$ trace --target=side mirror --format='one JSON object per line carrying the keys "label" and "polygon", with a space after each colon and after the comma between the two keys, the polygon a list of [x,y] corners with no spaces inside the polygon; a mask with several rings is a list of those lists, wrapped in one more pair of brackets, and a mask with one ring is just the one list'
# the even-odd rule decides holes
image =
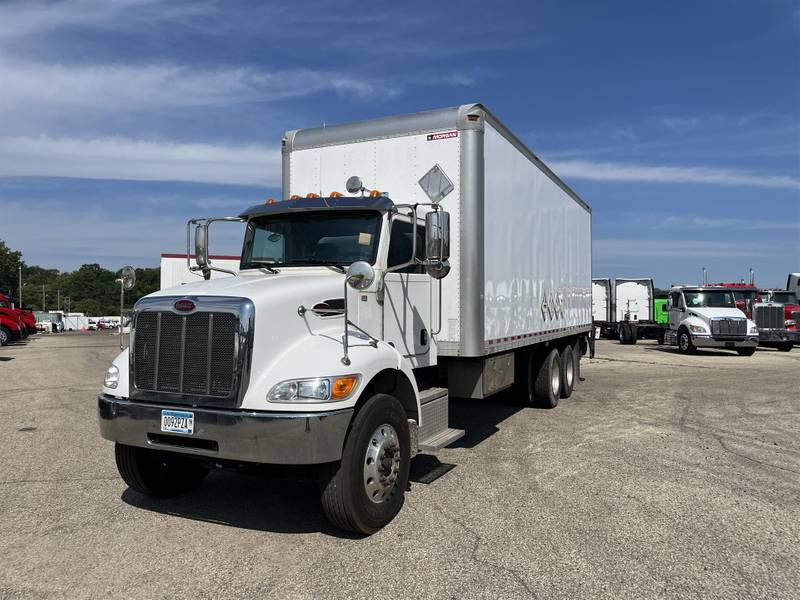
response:
{"label": "side mirror", "polygon": [[435,279],[441,279],[447,276],[451,269],[450,263],[447,260],[440,263],[427,264],[425,268],[428,275]]}
{"label": "side mirror", "polygon": [[208,226],[203,224],[198,224],[195,229],[195,260],[198,266],[202,268],[208,266]]}
{"label": "side mirror", "polygon": [[450,217],[448,212],[440,210],[427,213],[425,217],[426,235],[426,257],[428,261],[443,263],[449,259],[450,253]]}
{"label": "side mirror", "polygon": [[349,266],[346,273],[346,283],[356,290],[363,290],[367,288],[374,282],[375,274],[373,267],[368,263],[364,261],[356,261]]}

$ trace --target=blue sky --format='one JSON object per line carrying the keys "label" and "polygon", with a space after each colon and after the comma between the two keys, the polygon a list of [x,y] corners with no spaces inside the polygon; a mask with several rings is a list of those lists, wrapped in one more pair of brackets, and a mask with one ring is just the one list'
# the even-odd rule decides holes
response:
{"label": "blue sky", "polygon": [[[760,285],[783,286],[788,272],[800,270],[800,3],[796,0],[749,0],[691,3],[530,1],[526,2],[243,2],[128,0],[76,0],[72,2],[2,2],[0,10],[0,239],[23,251],[26,262],[70,270],[85,262],[155,266],[160,253],[183,250],[187,217],[234,213],[280,191],[280,139],[285,130],[475,102],[485,103],[593,207],[595,276],[654,276],[658,285],[697,280],[704,265],[714,280],[739,279],[753,266]],[[212,251],[237,253],[236,231],[212,239]]]}

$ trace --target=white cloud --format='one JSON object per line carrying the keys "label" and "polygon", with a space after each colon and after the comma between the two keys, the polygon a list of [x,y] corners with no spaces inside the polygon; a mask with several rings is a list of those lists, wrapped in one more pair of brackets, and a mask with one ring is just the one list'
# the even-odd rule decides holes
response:
{"label": "white cloud", "polygon": [[28,112],[38,107],[64,111],[79,109],[108,112],[214,105],[289,99],[329,91],[339,94],[361,97],[386,97],[400,92],[397,86],[359,80],[344,74],[304,69],[270,71],[245,67],[196,68],[183,65],[152,64],[146,65],[69,65],[0,61],[0,109]]}
{"label": "white cloud", "polygon": [[772,221],[760,219],[726,218],[714,218],[694,216],[668,216],[653,227],[676,226],[700,229],[720,229],[718,228],[745,230],[789,230],[800,231],[800,222],[793,220]]}
{"label": "white cloud", "polygon": [[595,238],[593,242],[593,260],[634,259],[639,261],[643,258],[694,258],[698,260],[706,258],[759,258],[785,257],[786,247],[778,243],[751,242],[746,244],[737,241],[689,240],[670,239],[666,240],[651,239]]}
{"label": "white cloud", "polygon": [[230,146],[214,144],[161,142],[119,138],[81,139],[38,137],[0,137],[0,176],[52,176],[103,179],[173,181],[280,186],[281,168],[281,153],[277,148],[256,145],[244,146]]}
{"label": "white cloud", "polygon": [[800,189],[800,178],[780,175],[763,175],[741,170],[704,167],[670,166],[650,166],[630,163],[596,162],[581,160],[567,160],[565,161],[553,161],[550,165],[556,173],[565,178],[600,181],[642,182],[659,183],[694,183],[733,186],[749,186],[773,188]]}

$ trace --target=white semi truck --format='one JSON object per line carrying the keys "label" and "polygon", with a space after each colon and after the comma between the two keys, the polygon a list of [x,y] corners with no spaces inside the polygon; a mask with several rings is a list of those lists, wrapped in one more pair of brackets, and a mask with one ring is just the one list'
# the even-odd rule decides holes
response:
{"label": "white semi truck", "polygon": [[[449,425],[448,408],[451,397],[485,398],[514,385],[531,405],[550,408],[570,395],[577,379],[582,344],[591,326],[591,209],[482,105],[474,105],[287,133],[283,141],[283,199],[252,206],[236,217],[193,219],[197,282],[152,293],[135,304],[131,342],[108,370],[98,402],[101,435],[115,442],[116,463],[124,480],[133,490],[153,496],[170,496],[197,487],[211,468],[253,463],[318,465],[322,505],[329,519],[341,528],[370,534],[388,523],[401,508],[408,483],[410,459],[419,452],[434,453],[464,434]],[[219,219],[246,223],[240,267],[234,277],[209,279],[218,266],[208,259],[208,227]]]}
{"label": "white semi truck", "polygon": [[733,290],[729,287],[703,285],[699,286],[673,286],[670,290],[668,301],[669,325],[665,335],[665,344],[676,345],[681,353],[692,354],[699,348],[711,348],[735,350],[739,355],[750,356],[754,354],[759,343],[759,331],[757,325],[744,314],[736,305]]}

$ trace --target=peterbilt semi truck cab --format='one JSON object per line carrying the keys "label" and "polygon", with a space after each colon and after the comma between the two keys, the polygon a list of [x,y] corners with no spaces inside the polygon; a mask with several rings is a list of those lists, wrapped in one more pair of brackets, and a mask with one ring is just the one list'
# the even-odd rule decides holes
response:
{"label": "peterbilt semi truck cab", "polygon": [[755,351],[759,342],[757,326],[737,306],[732,289],[719,286],[672,286],[668,298],[669,327],[665,335],[665,343],[677,346],[682,353],[691,354],[699,348],[714,348],[735,350],[741,356],[751,356]]}
{"label": "peterbilt semi truck cab", "polygon": [[[438,452],[465,433],[449,424],[450,397],[485,398],[513,387],[521,400],[546,409],[569,397],[578,379],[580,353],[591,325],[591,209],[480,104],[287,133],[283,141],[283,198],[252,206],[237,216],[189,220],[186,246],[194,236],[195,263],[186,262],[198,282],[154,292],[134,305],[130,346],[109,367],[98,402],[101,435],[114,442],[117,467],[128,487],[151,496],[171,496],[196,487],[212,468],[270,464],[315,465],[323,511],[340,528],[370,534],[388,523],[402,507],[413,455]],[[209,259],[209,232],[228,221],[245,224],[240,269],[229,277],[209,277],[223,268]]]}

